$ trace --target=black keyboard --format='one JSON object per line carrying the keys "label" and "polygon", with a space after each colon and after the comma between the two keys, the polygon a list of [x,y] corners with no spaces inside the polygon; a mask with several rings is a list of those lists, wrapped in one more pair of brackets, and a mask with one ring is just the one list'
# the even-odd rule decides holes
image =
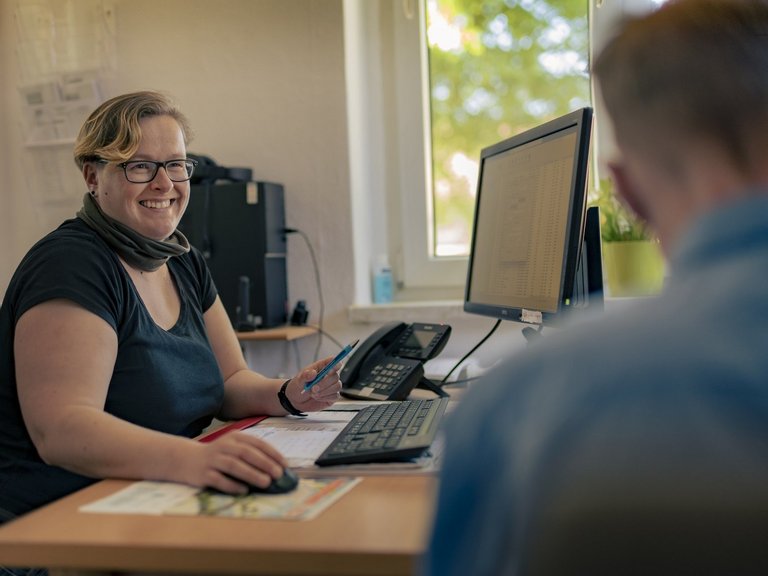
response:
{"label": "black keyboard", "polygon": [[407,460],[420,456],[430,447],[437,433],[448,403],[448,398],[403,401],[367,407],[358,412],[316,461],[318,466]]}

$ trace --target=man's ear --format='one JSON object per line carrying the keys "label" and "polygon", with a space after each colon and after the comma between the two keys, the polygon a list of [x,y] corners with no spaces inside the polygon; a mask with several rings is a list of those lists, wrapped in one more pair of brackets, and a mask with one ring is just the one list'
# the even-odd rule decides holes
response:
{"label": "man's ear", "polygon": [[609,162],[608,166],[618,199],[623,204],[640,219],[645,222],[648,222],[648,213],[641,198],[627,173],[626,167],[619,162]]}

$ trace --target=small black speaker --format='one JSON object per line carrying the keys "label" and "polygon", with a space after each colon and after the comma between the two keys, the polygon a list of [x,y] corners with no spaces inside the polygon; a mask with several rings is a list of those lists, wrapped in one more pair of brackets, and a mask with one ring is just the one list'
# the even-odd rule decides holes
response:
{"label": "small black speaker", "polygon": [[598,310],[604,308],[602,259],[599,207],[594,206],[587,208],[586,215],[583,241],[575,275],[573,292],[570,304],[575,308],[584,308],[588,307]]}
{"label": "small black speaker", "polygon": [[204,183],[191,185],[190,201],[179,228],[204,255],[225,308],[234,326],[238,329],[264,328],[287,324],[288,310],[284,194],[283,185],[268,182]]}
{"label": "small black speaker", "polygon": [[603,288],[602,245],[599,207],[593,205],[587,209],[586,215],[585,226],[584,243],[586,255],[588,292],[591,298],[598,301],[602,306],[603,296]]}

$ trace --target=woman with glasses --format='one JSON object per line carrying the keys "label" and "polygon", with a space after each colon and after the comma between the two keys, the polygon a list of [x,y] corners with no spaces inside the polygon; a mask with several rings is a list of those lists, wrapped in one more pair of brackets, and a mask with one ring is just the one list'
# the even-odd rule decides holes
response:
{"label": "woman with glasses", "polygon": [[237,432],[208,443],[193,441],[214,418],[237,419],[256,414],[282,415],[321,410],[338,399],[341,386],[335,370],[304,394],[303,388],[329,360],[318,361],[287,382],[269,379],[248,369],[235,334],[202,256],[177,229],[188,202],[195,161],[186,158],[190,130],[186,119],[166,96],[153,92],[138,92],[113,98],[99,106],[83,124],[73,151],[87,188],[80,212],[37,243],[26,255],[9,284],[0,315],[0,523],[103,478],[154,479],[211,487],[228,493],[244,493],[249,485],[264,487],[284,473],[285,461],[276,450],[257,438]]}

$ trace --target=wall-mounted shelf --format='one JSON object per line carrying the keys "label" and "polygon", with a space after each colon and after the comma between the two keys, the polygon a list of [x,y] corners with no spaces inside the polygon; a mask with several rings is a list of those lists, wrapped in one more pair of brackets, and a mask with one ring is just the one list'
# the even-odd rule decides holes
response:
{"label": "wall-mounted shelf", "polygon": [[306,326],[283,326],[273,328],[259,329],[247,332],[237,332],[238,340],[242,342],[255,341],[291,341],[317,334],[318,331],[314,328]]}

